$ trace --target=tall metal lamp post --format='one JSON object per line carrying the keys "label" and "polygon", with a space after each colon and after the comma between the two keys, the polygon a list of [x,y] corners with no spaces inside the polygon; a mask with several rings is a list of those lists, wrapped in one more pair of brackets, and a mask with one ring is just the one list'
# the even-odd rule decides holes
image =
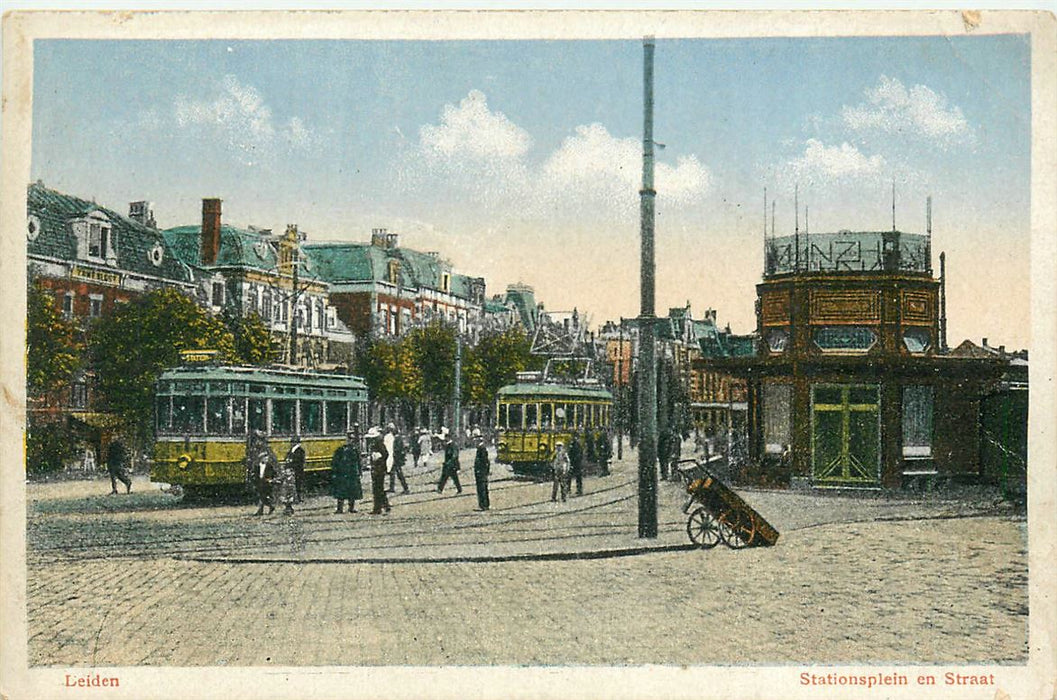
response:
{"label": "tall metal lamp post", "polygon": [[645,37],[644,42],[644,120],[643,143],[643,178],[640,193],[641,237],[641,271],[638,362],[640,375],[638,403],[639,422],[638,536],[642,538],[656,538],[658,529],[657,516],[656,431],[657,410],[656,399],[657,371],[655,357],[655,273],[654,240],[655,208],[653,118],[653,80],[654,42],[653,37]]}

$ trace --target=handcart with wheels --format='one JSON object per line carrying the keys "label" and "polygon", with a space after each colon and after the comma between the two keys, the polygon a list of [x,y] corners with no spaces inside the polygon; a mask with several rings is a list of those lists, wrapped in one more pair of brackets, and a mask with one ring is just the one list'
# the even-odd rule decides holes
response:
{"label": "handcart with wheels", "polygon": [[687,532],[692,542],[702,548],[709,549],[722,542],[733,549],[757,546],[774,546],[780,534],[763,517],[716,477],[714,473],[695,459],[678,461],[676,471],[685,482],[689,498],[683,509],[688,515]]}

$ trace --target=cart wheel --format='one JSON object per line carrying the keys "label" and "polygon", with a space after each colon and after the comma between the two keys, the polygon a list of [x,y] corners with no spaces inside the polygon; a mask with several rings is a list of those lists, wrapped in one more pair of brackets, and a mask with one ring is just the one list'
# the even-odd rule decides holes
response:
{"label": "cart wheel", "polygon": [[716,546],[721,540],[719,521],[706,509],[702,507],[693,511],[690,515],[687,522],[687,532],[692,542],[704,549],[710,549]]}
{"label": "cart wheel", "polygon": [[743,511],[735,509],[724,512],[719,518],[718,525],[719,534],[727,546],[733,549],[739,549],[749,546],[755,534],[755,524],[751,517]]}

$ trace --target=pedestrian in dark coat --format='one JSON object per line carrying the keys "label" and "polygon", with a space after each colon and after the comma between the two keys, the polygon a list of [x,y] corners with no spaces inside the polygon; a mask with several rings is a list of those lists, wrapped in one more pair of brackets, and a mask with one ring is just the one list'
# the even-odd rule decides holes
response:
{"label": "pedestrian in dark coat", "polygon": [[[575,480],[576,484],[576,496],[583,496],[583,476],[584,464],[583,459],[584,455],[580,440],[578,436],[574,434],[571,440],[567,451],[569,462],[569,473],[570,481]],[[589,435],[585,435],[586,440],[590,440]]]}
{"label": "pedestrian in dark coat", "polygon": [[601,476],[608,476],[610,472],[609,469],[609,462],[612,457],[612,452],[611,437],[607,431],[602,431],[599,436],[598,453],[599,462],[601,469]]}
{"label": "pedestrian in dark coat", "polygon": [[345,499],[349,502],[349,513],[355,513],[355,501],[363,498],[361,478],[361,463],[356,432],[349,432],[345,443],[338,448],[333,455],[331,469],[331,495],[337,499],[337,507],[335,513],[342,513]]}
{"label": "pedestrian in dark coat", "polygon": [[490,471],[490,459],[483,438],[479,436],[477,439],[477,448],[474,465],[474,472],[476,488],[476,492],[479,509],[483,511],[489,510],[490,504],[488,479]]}
{"label": "pedestrian in dark coat", "polygon": [[668,480],[668,471],[670,456],[670,452],[671,434],[666,431],[659,434],[657,442],[657,455],[660,467],[660,478],[664,480]]}
{"label": "pedestrian in dark coat", "polygon": [[[284,505],[284,515],[292,515],[294,511],[292,506],[296,499],[296,473],[294,468],[293,449],[279,464],[273,484],[275,488],[274,497]],[[301,451],[303,455],[303,447]]]}
{"label": "pedestrian in dark coat", "polygon": [[278,469],[278,460],[272,449],[268,448],[262,452],[258,452],[254,470],[255,488],[259,506],[255,514],[257,516],[263,515],[263,508],[267,505],[269,514],[274,513],[273,492],[273,482],[276,477]]}
{"label": "pedestrian in dark coat", "polygon": [[458,452],[458,448],[450,438],[445,438],[444,458],[441,477],[437,489],[441,493],[449,478],[451,479],[455,486],[458,494],[462,492],[462,488],[459,480],[458,473],[460,469]]}
{"label": "pedestrian in dark coat", "polygon": [[292,436],[290,443],[290,447],[285,460],[288,461],[293,472],[295,489],[294,498],[294,503],[301,503],[303,499],[304,491],[306,453],[299,436]]}
{"label": "pedestrian in dark coat", "polygon": [[395,492],[395,481],[399,478],[404,494],[409,493],[408,485],[403,472],[403,467],[406,463],[406,448],[403,436],[395,431],[395,427],[391,422],[387,430],[393,432],[393,450],[392,469],[389,474],[389,485],[388,492],[391,493]]}
{"label": "pedestrian in dark coat", "polygon": [[111,482],[112,488],[111,495],[118,494],[116,482],[120,481],[126,486],[126,493],[130,493],[131,489],[131,477],[128,471],[128,453],[123,443],[119,440],[114,440],[110,445],[108,453],[107,463],[107,467]]}
{"label": "pedestrian in dark coat", "polygon": [[584,436],[584,458],[587,464],[593,464],[597,462],[597,444],[590,431],[585,431]]}
{"label": "pedestrian in dark coat", "polygon": [[420,433],[413,433],[410,437],[412,443],[411,446],[411,451],[413,459],[413,467],[417,470],[420,458],[422,454],[422,448],[421,444]]}
{"label": "pedestrian in dark coat", "polygon": [[370,456],[372,487],[373,506],[371,514],[389,514],[390,506],[385,491],[385,476],[387,472],[388,452],[384,443],[383,434],[379,428],[373,426],[366,435]]}
{"label": "pedestrian in dark coat", "polygon": [[257,468],[259,455],[263,452],[267,451],[268,447],[267,441],[262,430],[257,429],[252,429],[247,436],[246,448],[244,462],[246,469],[246,483],[255,496],[256,495],[257,481]]}

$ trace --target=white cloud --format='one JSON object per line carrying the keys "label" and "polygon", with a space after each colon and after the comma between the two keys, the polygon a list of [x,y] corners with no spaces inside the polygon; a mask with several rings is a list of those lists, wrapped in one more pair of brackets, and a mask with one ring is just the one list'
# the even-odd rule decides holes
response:
{"label": "white cloud", "polygon": [[[549,198],[568,197],[575,206],[577,199],[599,201],[620,205],[624,209],[637,207],[642,169],[642,149],[640,141],[634,138],[616,138],[602,124],[577,126],[575,135],[566,138],[561,145],[542,165],[542,183]],[[695,201],[708,191],[710,180],[709,172],[694,155],[679,157],[676,166],[658,162],[654,173],[659,199],[683,203]]]}
{"label": "white cloud", "polygon": [[783,180],[812,184],[828,184],[862,182],[873,183],[880,182],[889,175],[889,165],[883,156],[876,154],[868,156],[859,151],[856,147],[846,142],[838,146],[828,146],[816,139],[807,139],[802,154],[783,163],[776,167],[778,177]]}
{"label": "white cloud", "polygon": [[175,97],[172,114],[175,126],[184,130],[206,130],[234,150],[250,157],[267,157],[279,143],[292,148],[305,148],[313,143],[313,135],[300,118],[294,116],[284,125],[277,125],[272,111],[256,88],[242,83],[233,75],[228,75],[218,84],[215,94],[205,99],[194,99],[185,95]]}
{"label": "white cloud", "polygon": [[497,159],[518,159],[527,152],[531,144],[531,138],[526,131],[512,122],[501,112],[493,112],[488,108],[486,96],[478,90],[472,90],[457,106],[449,104],[444,107],[440,125],[426,125],[420,128],[420,143],[425,153],[436,157],[458,161],[487,161]]}
{"label": "white cloud", "polygon": [[[578,126],[552,153],[533,155],[531,135],[501,112],[490,110],[485,94],[474,89],[456,105],[445,105],[439,123],[420,127],[418,144],[405,154],[397,173],[401,186],[430,190],[440,187],[456,188],[470,195],[477,206],[488,208],[493,215],[546,220],[573,214],[581,219],[608,220],[637,211],[642,168],[641,142],[634,138],[618,138],[599,123]],[[675,163],[657,162],[656,185],[660,204],[688,205],[698,201],[709,191],[710,173],[695,155],[680,156]]]}
{"label": "white cloud", "polygon": [[973,131],[959,107],[948,104],[947,98],[924,85],[915,85],[908,89],[899,80],[882,75],[877,85],[865,91],[866,102],[842,108],[843,124],[855,132],[874,131],[920,137],[931,140],[941,145],[968,141],[973,138]]}

